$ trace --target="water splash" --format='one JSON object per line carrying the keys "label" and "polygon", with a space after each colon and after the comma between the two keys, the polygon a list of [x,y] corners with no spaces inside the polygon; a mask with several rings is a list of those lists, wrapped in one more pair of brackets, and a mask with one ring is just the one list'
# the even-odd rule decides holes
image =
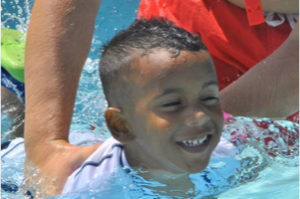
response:
{"label": "water splash", "polygon": [[24,33],[27,32],[29,22],[31,14],[31,10],[34,2],[33,0],[21,0],[23,1],[15,0],[1,0],[1,7],[2,5],[1,15],[2,27],[10,28],[15,29],[19,31]]}

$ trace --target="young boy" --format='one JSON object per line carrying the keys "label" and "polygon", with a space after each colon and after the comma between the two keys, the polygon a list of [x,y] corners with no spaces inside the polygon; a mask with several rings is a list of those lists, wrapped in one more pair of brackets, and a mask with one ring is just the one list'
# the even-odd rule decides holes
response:
{"label": "young boy", "polygon": [[[41,141],[35,143],[34,147],[29,143],[25,144],[27,152],[27,164],[31,164],[38,169],[41,180],[41,195],[47,195],[74,192],[87,188],[89,184],[93,183],[93,179],[99,179],[99,175],[104,177],[100,180],[108,179],[116,169],[127,163],[134,169],[140,169],[148,171],[142,175],[147,179],[156,179],[164,183],[163,173],[172,176],[181,176],[169,185],[185,185],[187,189],[192,185],[188,178],[188,173],[199,172],[206,168],[212,153],[219,142],[223,125],[223,117],[219,100],[218,84],[213,64],[210,56],[199,37],[174,26],[161,19],[145,21],[137,21],[131,26],[114,37],[110,43],[106,46],[101,59],[100,70],[103,89],[108,102],[108,107],[105,113],[107,125],[113,137],[101,145],[83,147],[73,146],[59,139],[61,146],[50,150],[42,145]],[[44,138],[44,143],[50,145],[50,135]],[[41,150],[47,151],[52,154],[45,157],[46,151],[41,155]],[[32,174],[27,170],[27,176]]]}
{"label": "young boy", "polygon": [[127,29],[115,36],[105,48],[100,63],[100,71],[103,89],[108,103],[108,108],[105,113],[107,125],[114,138],[106,142],[84,162],[82,166],[69,177],[64,187],[63,193],[79,190],[90,184],[90,180],[99,176],[106,177],[125,164],[122,159],[129,163],[130,167],[148,171],[144,176],[148,179],[156,179],[162,174],[176,175],[199,172],[206,168],[212,152],[218,143],[220,138],[223,124],[223,117],[220,106],[216,76],[213,64],[208,52],[198,36],[189,33],[182,29],[178,28],[163,20],[159,19],[146,21],[137,21]]}

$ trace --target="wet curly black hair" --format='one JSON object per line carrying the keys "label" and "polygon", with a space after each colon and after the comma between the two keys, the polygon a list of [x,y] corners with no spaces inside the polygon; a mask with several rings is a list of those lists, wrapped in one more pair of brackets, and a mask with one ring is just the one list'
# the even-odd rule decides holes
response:
{"label": "wet curly black hair", "polygon": [[176,26],[171,22],[162,18],[153,18],[151,19],[146,19],[136,20],[131,26],[115,35],[110,42],[103,47],[102,56],[100,62],[100,75],[104,92],[104,93],[109,104],[111,100],[110,94],[111,92],[110,83],[118,78],[121,70],[120,69],[127,65],[126,61],[130,55],[134,50],[142,50],[144,56],[149,53],[155,48],[172,49],[177,51],[175,57],[179,55],[181,50],[194,51],[198,51],[206,48],[199,35],[192,34],[183,29]]}

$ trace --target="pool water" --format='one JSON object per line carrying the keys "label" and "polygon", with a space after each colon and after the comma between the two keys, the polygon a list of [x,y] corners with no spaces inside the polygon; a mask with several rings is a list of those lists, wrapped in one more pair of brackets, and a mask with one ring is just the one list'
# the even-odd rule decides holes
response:
{"label": "pool water", "polygon": [[[253,120],[245,117],[237,117],[226,120],[223,135],[223,143],[216,151],[207,169],[200,173],[191,175],[190,178],[194,185],[193,189],[181,193],[182,197],[176,198],[231,199],[263,199],[267,198],[278,199],[299,199],[299,143],[298,139],[299,125],[288,121],[273,121],[266,118]],[[103,0],[96,22],[95,32],[90,53],[83,70],[76,99],[71,128],[70,142],[81,145],[92,144],[103,141],[110,136],[104,121],[103,114],[106,107],[106,102],[103,95],[98,70],[99,59],[101,52],[101,46],[111,38],[115,33],[128,26],[135,19],[139,0]],[[123,171],[118,171],[108,183],[106,187],[100,186],[96,188],[85,190],[79,193],[52,197],[53,199],[96,198],[175,198],[167,194],[157,189],[166,185],[153,181],[147,181],[139,176],[139,171],[132,171],[125,176]],[[24,153],[13,158],[7,157],[1,159],[1,185],[2,189],[1,196],[6,199],[25,198],[20,192],[24,178],[23,173]],[[33,0],[1,0],[2,6],[1,20],[4,27],[11,28],[26,32]],[[2,117],[1,136],[9,137],[10,120],[7,115],[1,113]],[[174,191],[180,192],[180,188]]]}
{"label": "pool water", "polygon": [[[280,199],[299,199],[299,143],[298,139],[299,125],[288,121],[273,121],[266,118],[253,120],[245,117],[237,117],[225,120],[225,126],[221,143],[214,152],[208,167],[200,173],[189,175],[194,187],[183,192],[179,188],[173,191],[182,196],[177,198],[217,198],[221,199],[242,198],[265,199],[265,198]],[[119,169],[108,181],[96,180],[89,188],[77,193],[51,197],[53,199],[94,198],[175,198],[166,194],[160,189],[167,185],[151,180],[151,181],[143,179],[139,174],[142,171],[137,171],[123,172],[129,168]],[[19,154],[7,155],[2,158],[2,177],[1,182],[3,198],[20,198],[21,196],[18,191],[22,191],[22,186],[24,178],[22,171],[24,160],[24,153],[21,144]],[[91,132],[87,132],[75,131],[71,133],[70,140],[71,143],[81,145],[91,144],[104,141],[107,137]],[[100,185],[96,184],[101,181]]]}

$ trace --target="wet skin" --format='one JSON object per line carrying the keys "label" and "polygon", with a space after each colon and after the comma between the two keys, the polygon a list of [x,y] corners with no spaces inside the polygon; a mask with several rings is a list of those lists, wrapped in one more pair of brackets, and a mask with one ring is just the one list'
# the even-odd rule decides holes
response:
{"label": "wet skin", "polygon": [[122,139],[122,136],[114,136],[125,144],[125,151],[128,162],[135,169],[141,168],[150,171],[164,171],[176,174],[185,173],[192,173],[199,172],[206,168],[212,152],[218,143],[220,138],[223,125],[223,117],[219,100],[219,94],[217,80],[213,64],[211,59],[207,51],[203,50],[197,52],[183,51],[176,58],[170,51],[163,49],[157,49],[147,55],[142,56],[138,55],[132,59],[129,67],[123,77],[123,80],[131,90],[125,100],[123,96],[115,96],[123,99],[124,103],[120,108],[120,112],[122,120],[123,131],[126,131],[127,139]]}

